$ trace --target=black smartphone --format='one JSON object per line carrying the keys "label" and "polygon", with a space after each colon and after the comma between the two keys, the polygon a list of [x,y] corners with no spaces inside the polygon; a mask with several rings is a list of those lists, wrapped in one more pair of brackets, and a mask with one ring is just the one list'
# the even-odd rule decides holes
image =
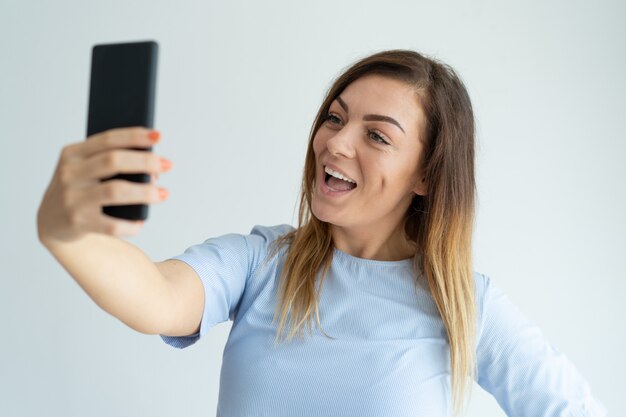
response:
{"label": "black smartphone", "polygon": [[[158,44],[152,40],[142,42],[116,43],[95,45],[92,50],[87,129],[87,137],[103,131],[115,128],[139,126],[153,128],[154,118],[156,79]],[[103,206],[101,212],[114,217],[132,220],[145,220],[148,216],[148,204],[143,204],[129,205]],[[151,178],[149,173],[120,174],[100,179],[101,182],[116,179],[122,179],[135,182],[149,183]],[[151,152],[153,147],[146,148],[128,148],[137,150]]]}

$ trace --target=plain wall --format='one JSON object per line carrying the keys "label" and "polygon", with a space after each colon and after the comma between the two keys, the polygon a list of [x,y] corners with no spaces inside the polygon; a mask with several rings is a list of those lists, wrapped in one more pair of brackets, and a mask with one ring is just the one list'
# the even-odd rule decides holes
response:
{"label": "plain wall", "polygon": [[[63,1],[45,2],[0,0],[0,140],[2,145],[0,265],[0,416],[96,416],[149,415],[215,416],[222,352],[232,322],[220,324],[195,345],[182,351],[166,345],[158,336],[137,333],[96,306],[37,240],[36,213],[63,146],[85,139],[90,57],[93,44],[153,39],[160,45],[155,122],[163,137],[154,152],[174,161],[173,171],[162,175],[158,183],[171,191],[168,201],[151,206],[149,218],[141,234],[128,239],[156,261],[164,260],[207,238],[230,232],[248,233],[255,224],[293,223],[309,129],[325,92],[340,71],[362,56],[385,49],[410,48],[442,60],[458,70],[467,87],[474,107],[477,126],[477,213],[474,244],[474,269],[490,276],[572,361],[613,416],[626,415],[625,305],[626,179],[624,118],[626,114],[626,4],[622,1],[433,2],[229,1]],[[504,416],[493,398],[477,386],[467,416]]]}

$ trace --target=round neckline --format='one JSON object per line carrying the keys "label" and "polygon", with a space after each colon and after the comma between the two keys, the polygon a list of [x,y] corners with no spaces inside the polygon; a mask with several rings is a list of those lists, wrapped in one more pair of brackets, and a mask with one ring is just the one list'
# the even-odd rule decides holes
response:
{"label": "round neckline", "polygon": [[412,265],[414,260],[415,256],[401,260],[391,261],[377,260],[357,257],[349,254],[335,247],[334,248],[334,254],[337,255],[354,263],[361,264],[383,266],[401,266]]}

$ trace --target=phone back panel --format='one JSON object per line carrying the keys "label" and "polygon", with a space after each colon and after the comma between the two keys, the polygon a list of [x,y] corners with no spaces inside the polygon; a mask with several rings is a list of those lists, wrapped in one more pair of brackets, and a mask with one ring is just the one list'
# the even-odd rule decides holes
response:
{"label": "phone back panel", "polygon": [[[155,41],[95,45],[92,50],[90,86],[87,127],[87,137],[113,128],[139,126],[153,128],[158,46]],[[110,216],[132,220],[145,220],[148,215],[148,205],[143,204],[104,207],[102,211]],[[122,179],[135,182],[150,183],[150,175],[146,173],[137,174],[120,174],[100,180]],[[131,148],[143,151],[151,151],[153,148]]]}
{"label": "phone back panel", "polygon": [[120,127],[143,126],[149,128],[153,127],[157,58],[158,46],[154,41],[129,43],[97,45],[93,47],[92,56],[88,123],[87,130],[87,136],[110,129]]}

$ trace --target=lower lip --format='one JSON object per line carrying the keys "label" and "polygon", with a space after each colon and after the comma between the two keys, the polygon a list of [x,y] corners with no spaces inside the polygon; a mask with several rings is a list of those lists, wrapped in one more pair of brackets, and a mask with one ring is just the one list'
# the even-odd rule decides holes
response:
{"label": "lower lip", "polygon": [[336,197],[337,197],[345,195],[351,192],[356,189],[356,187],[352,189],[349,190],[339,191],[334,190],[328,187],[325,181],[325,174],[322,170],[321,180],[319,181],[321,193],[327,196]]}

